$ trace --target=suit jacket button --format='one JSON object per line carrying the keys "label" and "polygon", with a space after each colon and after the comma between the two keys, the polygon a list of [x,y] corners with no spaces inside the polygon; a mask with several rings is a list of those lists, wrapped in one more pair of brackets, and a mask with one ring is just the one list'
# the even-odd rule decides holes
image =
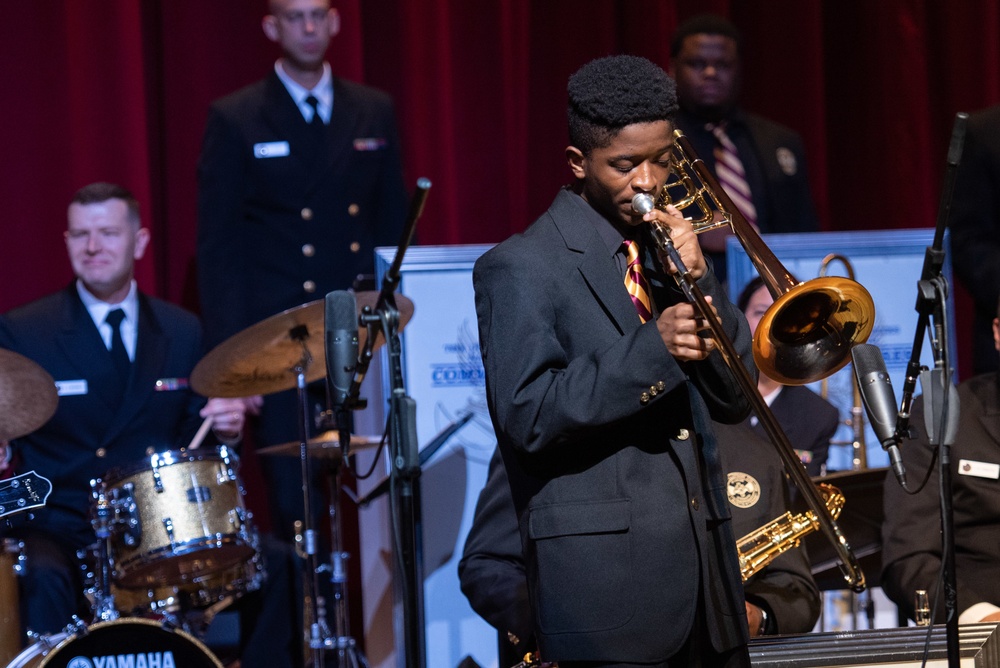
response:
{"label": "suit jacket button", "polygon": [[360,251],[361,247],[360,243],[356,241],[355,241],[350,244],[349,248],[352,253],[357,253]]}
{"label": "suit jacket button", "polygon": [[360,208],[356,203],[353,203],[348,206],[348,214],[353,217],[358,215]]}
{"label": "suit jacket button", "polygon": [[685,428],[681,428],[677,435],[677,440],[687,440],[690,435],[689,431]]}
{"label": "suit jacket button", "polygon": [[312,208],[306,207],[301,210],[301,215],[302,219],[307,221],[312,219],[314,214]]}
{"label": "suit jacket button", "polygon": [[303,283],[303,290],[307,293],[311,293],[315,292],[316,288],[315,282],[311,280],[308,280]]}
{"label": "suit jacket button", "polygon": [[106,457],[107,452],[105,448],[101,447],[97,449],[95,453],[98,458],[102,458]]}
{"label": "suit jacket button", "polygon": [[659,392],[658,388],[654,385],[655,386],[650,386],[649,391],[650,395],[655,397],[658,393]]}
{"label": "suit jacket button", "polygon": [[640,403],[643,405],[647,405],[650,400],[650,396],[647,392],[643,392],[640,396]]}
{"label": "suit jacket button", "polygon": [[665,391],[666,386],[664,382],[663,381],[659,381],[656,385],[657,389],[661,392]]}
{"label": "suit jacket button", "polygon": [[698,499],[695,497],[693,497],[690,502],[692,507],[695,511],[699,510],[699,506],[700,506]]}
{"label": "suit jacket button", "polygon": [[313,257],[315,254],[315,247],[311,244],[307,244],[309,243],[303,245],[301,249],[302,253],[306,257]]}

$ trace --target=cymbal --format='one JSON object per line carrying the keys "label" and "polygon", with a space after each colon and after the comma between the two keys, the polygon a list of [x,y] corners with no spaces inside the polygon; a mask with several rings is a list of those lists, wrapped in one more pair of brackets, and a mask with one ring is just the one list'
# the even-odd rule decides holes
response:
{"label": "cymbal", "polygon": [[[197,364],[190,377],[191,387],[201,395],[209,397],[241,397],[259,394],[263,395],[293,388],[297,383],[295,368],[303,362],[304,351],[308,353],[305,374],[307,383],[318,380],[326,376],[324,324],[325,300],[317,300],[287,310],[270,317],[234,335],[214,348]],[[395,294],[395,303],[400,315],[399,332],[403,329],[414,313],[413,302],[401,294]],[[371,291],[355,293],[359,314],[365,306],[374,308],[380,293]],[[368,331],[362,327],[359,331],[359,350],[364,348]],[[373,350],[385,343],[384,334],[379,330]]]}
{"label": "cymbal", "polygon": [[11,351],[0,349],[0,440],[10,440],[30,433],[45,424],[55,412],[58,401],[57,390],[53,378],[40,366],[32,360]]}
{"label": "cymbal", "polygon": [[[341,454],[338,430],[330,430],[309,439],[307,451],[310,457],[339,459]],[[295,441],[267,447],[258,450],[256,454],[267,455],[301,456],[301,442]],[[382,441],[380,436],[364,436],[352,434],[350,440],[350,450],[355,451],[370,448],[378,445]]]}

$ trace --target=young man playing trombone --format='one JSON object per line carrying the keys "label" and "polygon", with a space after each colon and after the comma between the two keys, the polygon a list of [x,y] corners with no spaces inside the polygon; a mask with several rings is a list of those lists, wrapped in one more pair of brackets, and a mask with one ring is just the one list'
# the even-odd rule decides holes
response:
{"label": "young man playing trombone", "polygon": [[588,63],[569,82],[570,146],[565,150],[574,181],[527,231],[500,244],[477,261],[474,279],[488,402],[518,516],[531,605],[542,658],[563,666],[748,666],[746,613],[723,479],[709,419],[732,424],[747,416],[749,405],[705,330],[703,316],[685,299],[654,250],[648,229],[652,220],[667,227],[683,263],[709,300],[728,337],[749,366],[751,336],[745,319],[728,300],[702,253],[692,227],[672,208],[639,216],[630,205],[636,194],[656,195],[668,179],[677,102],[672,79],[646,59],[617,55]]}

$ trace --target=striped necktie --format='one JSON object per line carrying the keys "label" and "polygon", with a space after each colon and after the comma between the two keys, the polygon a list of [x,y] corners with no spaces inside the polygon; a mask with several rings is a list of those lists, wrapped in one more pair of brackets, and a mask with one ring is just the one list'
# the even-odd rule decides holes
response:
{"label": "striped necktie", "polygon": [[640,257],[638,244],[633,240],[624,240],[623,245],[627,258],[627,266],[624,283],[642,322],[646,322],[652,318],[649,286],[644,276]]}
{"label": "striped necktie", "polygon": [[736,146],[726,133],[724,123],[705,125],[707,129],[718,139],[714,152],[716,175],[720,184],[733,202],[749,223],[756,226],[757,222],[757,214],[752,198],[743,163],[740,159]]}

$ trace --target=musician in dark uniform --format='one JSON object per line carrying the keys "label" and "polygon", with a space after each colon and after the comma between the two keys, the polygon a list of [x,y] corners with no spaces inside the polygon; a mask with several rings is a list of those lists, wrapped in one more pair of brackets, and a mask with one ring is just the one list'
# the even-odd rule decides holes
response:
{"label": "musician in dark uniform", "polygon": [[[810,191],[803,141],[799,134],[787,127],[742,109],[739,105],[743,45],[739,31],[731,22],[719,16],[708,14],[693,17],[680,24],[672,39],[670,73],[676,80],[680,107],[676,126],[687,136],[696,152],[730,195],[748,221],[763,233],[811,232],[820,230]],[[726,228],[700,235],[702,246],[713,260],[720,282],[725,280],[725,239],[731,232]],[[743,171],[742,180],[723,179],[716,161],[724,142],[716,133],[722,133],[735,149],[725,160],[738,160]]]}
{"label": "musician in dark uniform", "polygon": [[750,335],[745,319],[725,297],[689,223],[674,209],[637,214],[630,205],[635,194],[658,194],[669,174],[675,99],[673,82],[660,68],[642,58],[613,56],[588,63],[569,79],[570,146],[565,151],[574,180],[528,230],[494,247],[476,262],[473,278],[488,403],[518,519],[536,637],[544,657],[563,666],[583,665],[748,665],[746,612],[718,451],[709,421],[740,422],[750,408],[712,339],[698,335],[704,324],[664,270],[648,232],[651,219],[668,226],[680,256],[711,302],[736,349],[749,359]]}
{"label": "musician in dark uniform", "polygon": [[[960,623],[1000,622],[1000,542],[996,539],[1000,524],[1000,372],[991,372],[970,378],[958,386],[959,402],[951,407],[962,414],[950,453],[954,523],[956,595]],[[926,484],[918,494],[905,493],[893,476],[887,476],[884,485],[885,520],[882,526],[882,588],[909,618],[915,618],[914,602],[916,589],[925,590],[930,598],[934,623],[945,623],[943,593],[939,585],[942,553],[940,501],[939,460],[926,434],[923,396],[914,400],[910,425],[917,439],[905,442],[900,449],[911,487],[925,476],[929,466],[934,465]],[[995,355],[1000,349],[1000,310],[999,306],[992,324]]]}
{"label": "musician in dark uniform", "polygon": [[[244,418],[243,402],[235,399],[202,399],[188,389],[188,377],[203,353],[200,326],[194,314],[139,292],[134,277],[134,262],[143,256],[149,242],[149,231],[141,226],[137,201],[126,189],[113,184],[95,183],[78,190],[69,206],[66,245],[76,280],[65,289],[0,315],[0,346],[29,358],[46,370],[57,383],[59,402],[54,416],[38,430],[12,442],[18,472],[33,470],[52,481],[53,491],[44,508],[14,534],[24,540],[28,564],[22,583],[23,624],[36,633],[55,633],[70,623],[73,614],[90,619],[77,552],[97,539],[90,521],[91,479],[101,478],[114,467],[135,465],[151,454],[188,446],[202,419],[211,416],[217,436],[228,443],[238,441]],[[5,451],[0,469],[8,466]]]}

